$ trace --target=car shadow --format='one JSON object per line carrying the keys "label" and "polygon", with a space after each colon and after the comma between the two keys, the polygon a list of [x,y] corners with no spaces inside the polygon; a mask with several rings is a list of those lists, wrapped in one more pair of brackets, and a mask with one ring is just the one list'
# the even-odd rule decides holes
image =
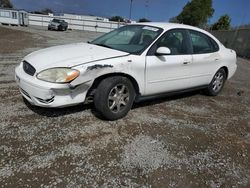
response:
{"label": "car shadow", "polygon": [[[24,98],[23,99],[23,100],[26,106],[33,112],[42,116],[49,117],[58,117],[66,115],[68,115],[87,110],[91,110],[91,113],[97,118],[103,120],[105,120],[96,110],[93,103],[87,104],[80,104],[75,106],[60,108],[48,108],[35,106],[31,104]],[[191,91],[193,92],[189,92],[170,96],[163,96],[155,98],[139,101],[141,102],[135,102],[132,108],[133,109],[135,109],[143,107],[150,106],[170,101],[173,101],[194,96],[203,93],[200,91]]]}
{"label": "car shadow", "polygon": [[156,97],[151,99],[145,100],[140,101],[135,103],[134,104],[132,108],[133,109],[149,106],[150,106],[154,105],[159,104],[170,101],[180,100],[180,99],[192,97],[196,95],[204,95],[204,93],[202,91],[198,90],[194,91],[192,91],[178,94],[172,95],[168,95],[168,94]]}
{"label": "car shadow", "polygon": [[42,115],[40,116],[51,117],[58,117],[66,115],[72,114],[86,110],[93,109],[94,107],[94,105],[92,104],[80,104],[75,106],[60,108],[51,108],[41,107],[35,106],[31,104],[24,98],[23,99],[23,100],[26,106],[32,111],[37,114]]}

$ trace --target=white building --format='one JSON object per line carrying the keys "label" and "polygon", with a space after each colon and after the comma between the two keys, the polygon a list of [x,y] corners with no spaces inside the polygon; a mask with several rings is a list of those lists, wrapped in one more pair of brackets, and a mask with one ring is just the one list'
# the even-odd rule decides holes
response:
{"label": "white building", "polygon": [[57,14],[52,14],[53,16],[57,16],[62,18],[63,19],[71,19],[86,20],[92,20],[96,21],[96,20],[109,22],[109,19],[107,18],[94,16],[86,15],[69,14],[66,13],[61,13]]}
{"label": "white building", "polygon": [[0,8],[0,23],[5,24],[12,25],[16,25],[27,26],[28,24],[28,13],[26,11],[22,10],[8,9],[4,8]]}

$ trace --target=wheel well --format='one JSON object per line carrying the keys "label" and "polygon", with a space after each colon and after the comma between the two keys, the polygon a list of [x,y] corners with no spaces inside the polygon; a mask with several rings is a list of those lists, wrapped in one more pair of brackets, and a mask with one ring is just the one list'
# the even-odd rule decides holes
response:
{"label": "wheel well", "polygon": [[136,80],[131,76],[127,74],[121,73],[109,73],[111,74],[106,74],[96,78],[93,83],[90,89],[89,90],[88,95],[93,95],[95,90],[103,79],[105,79],[109,77],[116,76],[121,76],[125,77],[129,79],[133,85],[137,96],[138,95],[140,94],[139,86]]}
{"label": "wheel well", "polygon": [[224,66],[220,68],[224,70],[226,74],[226,78],[228,78],[228,68],[225,66]]}

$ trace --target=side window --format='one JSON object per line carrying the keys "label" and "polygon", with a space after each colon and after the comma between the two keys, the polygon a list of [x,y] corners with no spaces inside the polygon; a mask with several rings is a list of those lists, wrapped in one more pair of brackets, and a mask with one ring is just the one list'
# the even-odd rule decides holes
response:
{"label": "side window", "polygon": [[202,33],[194,31],[190,31],[190,35],[192,43],[193,48],[193,52],[194,54],[211,53],[218,51],[219,48],[215,41],[206,35]]}
{"label": "side window", "polygon": [[160,47],[167,47],[170,49],[171,53],[171,55],[177,55],[190,54],[190,47],[186,33],[186,31],[185,30],[178,29],[174,30],[171,30],[167,32],[156,42],[157,48]]}
{"label": "side window", "polygon": [[12,12],[12,19],[17,19],[17,12]]}
{"label": "side window", "polygon": [[214,50],[214,52],[220,51],[219,50],[219,45],[211,38],[209,38]]}
{"label": "side window", "polygon": [[8,11],[0,11],[0,16],[3,17],[10,17],[10,12]]}

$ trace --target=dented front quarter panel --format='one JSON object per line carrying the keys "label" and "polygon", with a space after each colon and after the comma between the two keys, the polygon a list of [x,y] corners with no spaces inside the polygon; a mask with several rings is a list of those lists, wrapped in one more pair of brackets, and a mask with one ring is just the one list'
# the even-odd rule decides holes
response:
{"label": "dented front quarter panel", "polygon": [[79,77],[72,82],[71,83],[72,87],[82,84],[89,85],[89,89],[91,87],[95,80],[96,79],[101,76],[105,75],[110,74],[120,73],[128,75],[134,78],[136,81],[139,87],[139,92],[144,95],[145,81],[144,77],[145,67],[145,56],[133,55],[128,55],[126,56],[118,57],[106,59],[85,64],[80,65],[73,67],[81,72]]}

